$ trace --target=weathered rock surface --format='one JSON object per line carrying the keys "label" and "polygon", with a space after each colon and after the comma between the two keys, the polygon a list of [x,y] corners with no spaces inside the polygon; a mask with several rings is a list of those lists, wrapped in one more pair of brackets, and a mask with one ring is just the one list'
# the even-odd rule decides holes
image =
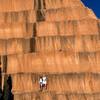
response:
{"label": "weathered rock surface", "polygon": [[[86,100],[84,99],[91,100],[100,100],[100,21],[95,15],[92,10],[84,6],[80,0],[0,0],[0,55],[1,59],[2,77],[2,84],[4,81],[4,77],[11,75],[13,83],[12,89],[14,96],[14,100]],[[43,92],[39,92],[39,83],[38,85],[39,76],[45,74],[46,74],[48,78],[48,89]]]}

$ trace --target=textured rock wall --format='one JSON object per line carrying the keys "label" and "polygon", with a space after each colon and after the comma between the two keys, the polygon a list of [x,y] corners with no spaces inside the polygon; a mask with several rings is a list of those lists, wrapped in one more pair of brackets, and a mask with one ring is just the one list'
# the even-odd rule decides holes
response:
{"label": "textured rock wall", "polygon": [[[93,52],[89,53],[90,52],[82,53],[84,52],[78,53],[76,55],[72,52],[64,52],[66,53],[60,52],[61,53],[57,52],[56,53],[48,52],[48,53],[40,54],[39,53],[35,54],[31,54],[17,55],[8,56],[8,61],[7,66],[8,64],[7,71],[8,74],[13,73],[11,74],[20,73],[27,73],[31,72],[29,73],[40,72],[38,73],[45,72],[43,73],[48,72],[52,72],[50,73],[55,72],[53,73],[57,72],[60,73],[61,71],[61,73],[65,72],[63,73],[72,72],[92,72],[97,73],[95,72],[99,73],[100,69],[99,65],[100,63],[99,61],[100,57],[100,53],[96,52],[98,53]],[[13,65],[14,63],[14,67]],[[95,69],[94,67],[95,65]],[[27,69],[28,67],[28,71]]]}
{"label": "textured rock wall", "polygon": [[[2,73],[2,79],[6,75],[11,75],[13,83],[13,87],[12,90],[14,94],[14,100],[72,100],[80,100],[84,99],[91,100],[100,100],[100,74],[99,76],[100,68],[100,21],[96,17],[94,13],[88,8],[84,6],[80,0],[0,0],[0,50]],[[39,83],[38,85],[39,76],[44,74],[48,75],[48,90],[43,92],[39,92]]]}

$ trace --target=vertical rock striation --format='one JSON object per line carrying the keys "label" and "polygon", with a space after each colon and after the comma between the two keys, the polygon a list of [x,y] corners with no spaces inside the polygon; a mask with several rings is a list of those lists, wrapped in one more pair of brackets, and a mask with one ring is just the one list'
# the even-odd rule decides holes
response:
{"label": "vertical rock striation", "polygon": [[[3,85],[5,77],[11,75],[12,81],[12,89],[14,96],[14,100],[86,100],[84,99],[91,100],[100,100],[100,21],[89,8],[85,7],[80,0],[0,0],[0,57],[0,61],[2,72],[2,85]],[[38,82],[39,76],[45,74],[46,74],[48,78],[48,87],[47,91],[39,92],[39,87]]]}

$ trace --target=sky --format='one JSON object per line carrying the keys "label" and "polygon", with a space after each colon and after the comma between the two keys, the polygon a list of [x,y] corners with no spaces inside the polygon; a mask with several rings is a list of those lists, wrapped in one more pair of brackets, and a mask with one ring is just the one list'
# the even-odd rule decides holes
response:
{"label": "sky", "polygon": [[92,9],[98,18],[100,18],[100,0],[81,0],[85,5],[86,6]]}

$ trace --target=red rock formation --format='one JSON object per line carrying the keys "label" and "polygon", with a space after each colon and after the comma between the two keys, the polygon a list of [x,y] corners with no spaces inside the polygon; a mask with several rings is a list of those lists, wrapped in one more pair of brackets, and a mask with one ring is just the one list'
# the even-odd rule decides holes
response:
{"label": "red rock formation", "polygon": [[[0,53],[1,57],[2,75],[2,84],[5,76],[11,75],[13,83],[13,87],[12,90],[14,94],[14,100],[72,100],[80,100],[84,99],[93,100],[100,100],[100,60],[100,22],[94,14],[90,9],[84,6],[80,0],[0,0]],[[39,76],[45,74],[46,74],[48,78],[48,89],[43,92],[39,92],[39,86],[38,82]]]}

